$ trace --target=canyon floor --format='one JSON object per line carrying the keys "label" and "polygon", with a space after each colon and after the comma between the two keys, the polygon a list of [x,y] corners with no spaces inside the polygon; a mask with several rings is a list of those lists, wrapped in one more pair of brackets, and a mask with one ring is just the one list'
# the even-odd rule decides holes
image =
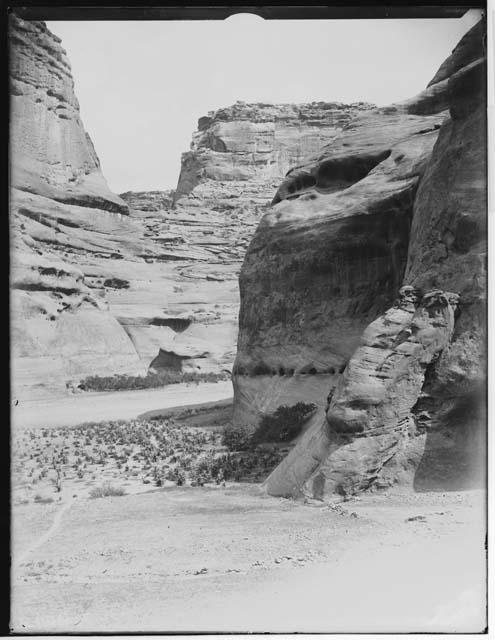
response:
{"label": "canyon floor", "polygon": [[137,495],[15,508],[12,627],[17,631],[36,633],[56,632],[249,631],[394,632],[405,631],[479,632],[485,627],[485,589],[484,540],[479,525],[484,502],[482,493],[466,493],[366,496],[337,507],[323,504],[307,504],[260,495],[259,485],[234,485],[223,488],[173,488]]}
{"label": "canyon floor", "polygon": [[22,400],[12,406],[12,421],[14,428],[41,427],[53,427],[74,425],[91,420],[120,420],[133,418],[145,412],[186,405],[227,399],[232,397],[232,383],[228,381],[220,381],[215,383],[184,383],[169,385],[165,388],[112,392],[93,392],[31,400]]}
{"label": "canyon floor", "polygon": [[[485,495],[482,491],[419,493],[370,493],[339,503],[288,500],[267,496],[258,482],[226,482],[217,486],[152,486],[134,472],[125,484],[126,495],[91,499],[88,491],[103,479],[118,481],[118,473],[110,464],[84,478],[69,477],[58,494],[52,489],[53,501],[17,499],[26,488],[14,486],[13,501],[12,629],[19,632],[42,633],[53,632],[256,631],[385,632],[412,631],[477,632],[485,628]],[[230,402],[223,400],[204,410],[183,411],[189,429],[211,433],[212,422],[223,422]],[[24,428],[34,444],[39,437],[60,438],[61,429]],[[95,394],[109,397],[115,407],[126,394]],[[203,388],[189,390],[189,398],[201,399]],[[44,479],[35,485],[41,493]],[[19,450],[13,442],[14,461]],[[29,467],[29,454],[21,466]]]}

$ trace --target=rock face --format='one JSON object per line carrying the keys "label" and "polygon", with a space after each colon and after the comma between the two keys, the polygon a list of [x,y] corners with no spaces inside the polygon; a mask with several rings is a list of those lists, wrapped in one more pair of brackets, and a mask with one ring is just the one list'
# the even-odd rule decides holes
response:
{"label": "rock face", "polygon": [[[396,304],[368,326],[361,337],[359,345],[328,399],[328,407],[324,419],[320,418],[304,436],[305,446],[299,443],[269,479],[267,484],[270,492],[295,495],[304,492],[304,485],[311,488],[314,497],[321,498],[324,491],[347,496],[368,488],[379,480],[382,484],[397,477],[400,464],[405,462],[405,450],[410,462],[424,446],[424,436],[418,436],[411,412],[423,388],[427,367],[449,343],[454,330],[454,314],[458,300],[458,295],[436,291],[427,293],[420,302],[413,287],[404,287]],[[316,438],[318,443],[316,449],[311,446]],[[291,488],[286,483],[290,477]]]}
{"label": "rock face", "polygon": [[135,192],[129,191],[119,195],[128,205],[136,217],[140,214],[144,216],[158,212],[164,213],[173,205],[174,190],[158,191]]}
{"label": "rock face", "polygon": [[[463,39],[453,55],[457,62],[454,73],[448,81],[450,116],[443,126],[415,200],[407,264],[404,279],[405,283],[424,290],[441,287],[460,295],[453,338],[429,373],[423,396],[414,410],[427,432],[426,451],[415,478],[415,484],[419,489],[430,486],[445,486],[445,476],[456,487],[479,480],[485,482],[486,430],[486,311],[487,234],[486,97],[486,61],[485,57],[483,24],[479,24]],[[468,54],[469,63],[462,67],[461,52]]]}
{"label": "rock face", "polygon": [[242,193],[246,199],[251,196],[263,204],[272,198],[273,188],[292,166],[299,163],[323,144],[335,138],[339,132],[356,114],[373,106],[366,103],[345,104],[320,102],[304,104],[249,104],[238,101],[235,105],[212,112],[198,120],[198,130],[193,136],[191,150],[183,155],[181,171],[175,195],[176,201],[195,191],[195,195],[208,193],[211,188],[219,192],[223,189],[228,200]]}
{"label": "rock face", "polygon": [[67,379],[92,372],[139,371],[141,367],[136,351],[124,330],[109,312],[103,289],[96,290],[78,263],[78,257],[90,253],[94,255],[120,255],[126,244],[134,248],[136,235],[134,225],[127,220],[128,208],[125,202],[110,191],[100,170],[99,162],[90,139],[82,125],[68,62],[59,40],[40,22],[26,22],[12,15],[10,24],[11,150],[11,198],[10,203],[12,255],[11,277],[13,384],[15,398],[34,397],[38,388],[44,392],[63,387]]}
{"label": "rock face", "polygon": [[373,486],[388,486],[396,482],[413,482],[417,488],[463,486],[478,481],[484,416],[464,419],[480,402],[484,387],[483,355],[486,234],[485,115],[483,25],[477,25],[466,35],[423,93],[403,103],[368,111],[351,120],[339,137],[308,161],[290,171],[275,195],[272,208],[262,219],[246,255],[240,278],[241,300],[238,352],[234,372],[236,422],[254,424],[262,412],[272,411],[280,404],[291,404],[318,396],[319,412],[313,416],[293,450],[267,480],[267,491],[276,495],[339,493],[345,495]]}
{"label": "rock face", "polygon": [[[344,105],[333,103],[316,103],[299,105],[238,104],[213,112],[199,119],[197,132],[193,134],[191,149],[183,155],[180,175],[175,192],[124,193],[120,195],[130,206],[130,218],[141,221],[146,239],[153,243],[156,254],[147,258],[168,267],[171,280],[176,280],[172,290],[167,289],[166,314],[180,322],[189,320],[189,326],[174,330],[152,310],[147,321],[143,314],[147,304],[143,291],[137,296],[132,281],[130,288],[119,293],[121,308],[118,318],[125,326],[143,360],[153,368],[176,367],[206,371],[232,368],[236,346],[239,302],[237,280],[244,254],[260,218],[269,205],[275,188],[290,166],[325,142],[334,139],[340,130],[357,114],[370,108],[367,104]],[[193,343],[205,352],[203,341],[207,343],[207,356],[187,355]]]}
{"label": "rock face", "polygon": [[[240,331],[234,381],[236,392],[235,415],[238,422],[254,420],[257,412],[277,408],[280,398],[272,393],[268,376],[282,376],[292,396],[300,385],[303,401],[306,386],[318,387],[319,404],[323,407],[329,387],[335,382],[356,347],[364,327],[392,304],[401,282],[406,262],[413,203],[417,186],[438,134],[445,112],[422,115],[412,115],[406,105],[364,111],[353,120],[337,139],[306,164],[289,172],[276,194],[273,207],[263,218],[250,245],[240,276]],[[310,375],[310,383],[303,378]]]}
{"label": "rock face", "polygon": [[239,102],[232,106],[212,112],[198,120],[198,130],[194,133],[190,151],[183,154],[180,175],[174,197],[174,209],[181,224],[188,224],[193,215],[196,238],[190,237],[189,242],[215,254],[211,257],[220,261],[236,262],[242,259],[260,218],[267,208],[279,183],[291,166],[298,163],[325,143],[333,140],[355,115],[369,109],[372,105],[360,103],[346,105],[337,103],[283,104],[250,104]]}
{"label": "rock face", "polygon": [[64,392],[68,383],[94,374],[144,373],[151,364],[174,368],[180,360],[186,368],[204,371],[232,369],[237,336],[238,294],[237,278],[241,263],[258,221],[289,166],[334,138],[355,114],[366,110],[369,106],[316,103],[309,105],[249,105],[240,103],[201,118],[190,151],[185,153],[177,191],[127,192],[120,197],[110,191],[101,172],[99,160],[82,123],[69,64],[59,39],[41,22],[23,20],[13,15],[10,22],[11,155],[12,319],[13,393],[17,399]]}
{"label": "rock face", "polygon": [[126,214],[129,209],[122,200],[110,191],[100,170],[99,161],[91,141],[82,124],[69,63],[58,38],[48,31],[44,23],[21,20],[12,15],[10,36],[11,140],[11,185],[15,188],[47,197],[57,201],[94,207]]}

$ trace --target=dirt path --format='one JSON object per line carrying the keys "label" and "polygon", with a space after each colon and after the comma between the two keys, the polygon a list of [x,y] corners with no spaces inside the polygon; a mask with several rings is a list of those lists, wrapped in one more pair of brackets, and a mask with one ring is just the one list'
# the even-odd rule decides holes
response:
{"label": "dirt path", "polygon": [[99,393],[85,393],[62,398],[21,402],[12,408],[12,418],[13,428],[57,427],[91,421],[130,419],[149,411],[227,399],[232,397],[232,384],[229,380],[215,383],[198,384],[192,383],[170,385],[160,389]]}
{"label": "dirt path", "polygon": [[55,535],[61,524],[63,515],[72,505],[75,502],[76,498],[68,498],[66,502],[62,503],[60,509],[56,512],[52,523],[49,529],[37,539],[26,549],[18,556],[14,557],[14,567],[17,568],[23,564],[33,552],[51,539]]}

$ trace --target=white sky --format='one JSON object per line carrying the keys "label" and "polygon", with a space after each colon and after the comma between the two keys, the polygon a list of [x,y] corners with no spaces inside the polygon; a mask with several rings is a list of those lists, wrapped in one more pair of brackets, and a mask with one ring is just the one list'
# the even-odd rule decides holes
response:
{"label": "white sky", "polygon": [[188,149],[198,118],[211,110],[231,105],[237,100],[256,102],[367,101],[383,105],[410,97],[422,90],[465,32],[479,19],[480,11],[472,10],[461,19],[397,20],[265,20],[246,14],[234,16],[225,21],[55,21],[46,23],[50,30],[61,38],[70,60],[84,124],[93,141],[110,188],[115,192],[175,188],[178,179],[181,153]]}

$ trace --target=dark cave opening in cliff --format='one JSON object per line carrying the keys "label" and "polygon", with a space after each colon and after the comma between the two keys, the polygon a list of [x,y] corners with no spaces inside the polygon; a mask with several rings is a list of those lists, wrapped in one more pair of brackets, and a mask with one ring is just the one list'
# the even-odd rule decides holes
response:
{"label": "dark cave opening in cliff", "polygon": [[316,177],[316,188],[323,193],[332,193],[349,187],[365,178],[375,167],[391,155],[391,149],[387,149],[374,153],[363,154],[352,156],[348,156],[333,158],[325,161],[320,164]]}
{"label": "dark cave opening in cliff", "polygon": [[329,194],[344,190],[361,181],[377,166],[391,155],[391,149],[382,149],[376,152],[351,155],[339,156],[319,162],[317,168],[313,169],[314,173],[306,173],[295,169],[287,173],[286,178],[275,195],[271,203],[272,206],[284,199],[295,199],[309,191],[311,196],[315,197],[311,190],[324,194]]}

